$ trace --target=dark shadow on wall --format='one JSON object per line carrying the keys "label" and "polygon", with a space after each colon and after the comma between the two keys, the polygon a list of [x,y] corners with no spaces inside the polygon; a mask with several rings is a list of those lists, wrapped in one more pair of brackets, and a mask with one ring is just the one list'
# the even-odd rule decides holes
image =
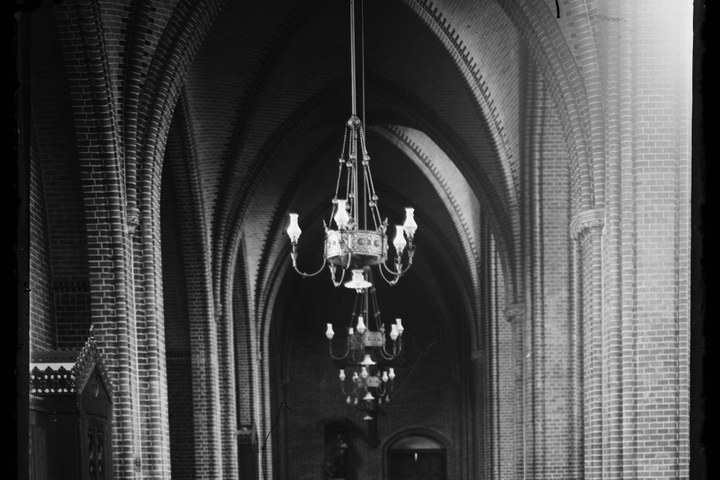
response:
{"label": "dark shadow on wall", "polygon": [[362,428],[346,418],[326,421],[323,428],[325,451],[323,467],[323,479],[330,480],[342,479],[347,480],[357,480],[357,470],[361,463],[361,459],[356,446],[359,442],[366,441],[366,433]]}

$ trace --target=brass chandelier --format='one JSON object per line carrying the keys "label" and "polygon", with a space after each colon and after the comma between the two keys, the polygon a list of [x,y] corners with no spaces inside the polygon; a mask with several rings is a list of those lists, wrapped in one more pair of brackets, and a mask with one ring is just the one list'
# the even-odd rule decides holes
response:
{"label": "brass chandelier", "polygon": [[[370,286],[364,274],[366,268],[377,266],[382,277],[389,285],[395,285],[411,266],[415,249],[414,236],[417,229],[413,208],[405,208],[406,216],[403,225],[396,225],[393,245],[395,252],[394,265],[388,266],[388,219],[382,220],[378,204],[379,199],[374,186],[365,136],[365,126],[357,113],[356,86],[355,31],[355,11],[354,0],[350,0],[351,60],[351,116],[346,122],[341,153],[339,157],[338,173],[329,219],[323,222],[325,233],[323,262],[319,269],[311,274],[300,270],[297,263],[298,251],[298,241],[302,231],[299,225],[299,214],[289,213],[289,225],[286,230],[292,246],[291,256],[293,268],[303,277],[316,276],[327,264],[335,288],[343,284],[347,270],[352,270],[352,278],[345,282],[346,287],[355,289]],[[339,198],[341,185],[345,185],[345,198]],[[339,266],[340,270],[339,278],[336,272]]]}
{"label": "brass chandelier", "polygon": [[[365,420],[373,420],[379,412],[383,412],[390,401],[396,374],[393,364],[402,351],[402,336],[404,329],[400,318],[396,318],[388,333],[382,320],[374,286],[370,285],[356,290],[355,306],[349,320],[342,327],[346,334],[340,348],[333,345],[335,333],[332,323],[327,323],[326,333],[330,355],[339,371],[340,388],[348,406],[362,412]],[[362,271],[363,281],[370,283],[372,273],[368,266]]]}

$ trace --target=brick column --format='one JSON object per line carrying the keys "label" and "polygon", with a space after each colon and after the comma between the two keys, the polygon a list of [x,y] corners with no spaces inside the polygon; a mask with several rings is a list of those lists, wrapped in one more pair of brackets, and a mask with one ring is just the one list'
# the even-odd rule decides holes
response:
{"label": "brick column", "polygon": [[506,410],[507,414],[501,417],[505,423],[512,424],[506,429],[508,433],[506,448],[512,449],[510,453],[506,453],[513,465],[506,465],[503,458],[502,472],[507,472],[511,478],[524,478],[525,472],[526,444],[523,409],[524,405],[522,333],[526,307],[524,303],[507,304],[502,314],[510,327],[510,333],[509,338],[505,338],[506,344],[512,353],[511,359],[505,358],[508,365],[504,365],[513,375],[509,378],[505,379],[507,383],[505,390],[504,398],[512,399],[512,403],[507,406]]}
{"label": "brick column", "polygon": [[72,105],[75,125],[86,222],[89,280],[92,319],[99,345],[108,363],[110,373],[117,388],[113,396],[113,442],[114,478],[135,478],[141,473],[143,432],[140,421],[140,385],[138,374],[137,321],[135,310],[132,245],[128,234],[122,177],[122,151],[119,145],[119,133],[112,105],[112,92],[103,32],[97,5],[92,2],[82,1],[70,5],[61,3],[56,9],[57,21],[72,98],[76,100]]}
{"label": "brick column", "polygon": [[218,304],[216,308],[216,318],[218,334],[219,371],[220,386],[221,426],[223,457],[223,472],[224,478],[231,479],[237,478],[238,472],[238,430],[236,383],[235,334],[232,316],[227,314],[223,310],[223,306]]}
{"label": "brick column", "polygon": [[591,366],[586,383],[593,386],[587,393],[586,436],[593,441],[586,478],[688,478],[689,381],[689,328],[690,150],[692,3],[665,1],[654,2],[607,2],[598,13],[599,54],[607,75],[604,85],[607,109],[605,121],[606,150],[604,226],[598,259],[596,240],[592,244],[592,263],[586,264],[594,270],[601,269],[600,285],[593,277],[594,289],[601,287],[601,308],[584,322],[591,330],[584,359]]}
{"label": "brick column", "polygon": [[492,462],[491,447],[494,440],[492,434],[492,410],[490,402],[491,396],[491,386],[488,380],[488,367],[487,353],[485,349],[480,348],[474,350],[471,354],[471,369],[470,376],[472,380],[472,417],[474,421],[474,437],[476,441],[476,451],[477,459],[475,473],[478,479],[492,479]]}
{"label": "brick column", "polygon": [[581,308],[577,313],[582,319],[583,369],[583,400],[584,410],[583,433],[584,441],[583,450],[585,479],[600,478],[602,457],[602,408],[601,396],[602,392],[601,377],[601,349],[599,333],[601,324],[602,309],[601,280],[602,271],[601,258],[601,237],[603,222],[601,212],[587,209],[574,218],[570,227],[572,237],[576,242],[578,267],[577,281],[581,287],[577,288],[578,302]]}

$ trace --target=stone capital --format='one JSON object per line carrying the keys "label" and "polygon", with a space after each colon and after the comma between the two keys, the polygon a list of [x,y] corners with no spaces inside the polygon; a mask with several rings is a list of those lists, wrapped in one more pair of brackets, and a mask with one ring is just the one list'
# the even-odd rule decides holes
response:
{"label": "stone capital", "polygon": [[505,317],[508,322],[512,322],[515,318],[522,318],[525,314],[525,303],[513,303],[515,304],[510,304],[505,307],[504,312]]}
{"label": "stone capital", "polygon": [[596,235],[601,234],[604,224],[604,215],[602,211],[595,209],[580,211],[570,223],[570,232],[573,239],[580,241],[584,239],[588,235]]}
{"label": "stone capital", "polygon": [[218,301],[219,302],[215,302],[214,308],[214,312],[215,320],[219,322],[223,319],[225,314],[223,305],[222,303]]}
{"label": "stone capital", "polygon": [[140,215],[138,210],[134,209],[128,210],[127,217],[126,233],[131,236],[139,229],[140,225]]}

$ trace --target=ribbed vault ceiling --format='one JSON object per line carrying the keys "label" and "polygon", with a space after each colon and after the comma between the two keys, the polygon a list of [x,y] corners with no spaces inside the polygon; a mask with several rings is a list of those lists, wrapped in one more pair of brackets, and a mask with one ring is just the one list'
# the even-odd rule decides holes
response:
{"label": "ribbed vault ceiling", "polygon": [[[423,298],[413,308],[460,312],[457,316],[472,317],[478,305],[471,304],[479,285],[473,253],[480,247],[476,226],[480,214],[489,216],[500,245],[512,245],[518,217],[517,181],[520,36],[497,2],[400,0],[364,0],[364,72],[366,100],[357,106],[369,129],[368,146],[384,216],[392,223],[402,220],[402,207],[413,204],[420,225],[416,266],[410,274],[421,288],[407,294]],[[183,81],[176,122],[189,137],[191,148],[168,145],[166,152],[190,151],[198,177],[207,237],[212,245],[213,278],[234,278],[234,273],[222,270],[238,264],[247,269],[249,312],[257,313],[281,281],[296,282],[296,277],[276,273],[288,267],[288,243],[283,231],[288,211],[300,211],[304,230],[301,264],[312,270],[320,259],[311,250],[321,242],[322,224],[332,194],[344,123],[350,115],[349,4],[344,0],[287,1],[227,2],[207,33]],[[69,98],[61,82],[43,82],[44,71],[65,72],[64,57],[58,40],[51,37],[56,31],[51,8],[35,13],[33,36],[50,46],[33,53],[43,60],[35,62],[33,92],[39,126],[43,106],[72,117]],[[52,122],[37,130],[49,146],[68,138],[67,122]],[[61,171],[69,173],[77,157],[69,148],[66,158],[54,160]],[[116,17],[107,17],[107,48],[123,46],[108,32],[119,25]],[[122,48],[108,55],[109,66],[122,70]],[[119,105],[123,106],[122,74],[115,79]],[[80,188],[67,182],[45,188]],[[433,297],[417,292],[438,292]],[[170,135],[171,143],[183,135]]]}
{"label": "ribbed vault ceiling", "polygon": [[[478,219],[478,200],[486,213],[507,222],[515,214],[514,177],[517,146],[517,36],[501,9],[491,2],[455,2],[439,9],[423,2],[365,0],[363,14],[365,100],[357,105],[369,128],[368,147],[383,213],[392,223],[402,221],[402,206],[414,205],[419,225],[417,264],[408,283],[419,287],[402,293],[410,315],[433,310],[457,317],[471,317],[476,306],[469,301],[477,284],[471,247],[477,247],[476,230],[465,223]],[[288,244],[283,232],[287,211],[300,211],[303,230],[300,266],[313,272],[321,260],[322,220],[327,218],[342,141],[344,123],[350,115],[349,2],[326,0],[315,2],[228,2],[203,44],[185,82],[185,96],[202,185],[202,192],[217,252],[215,269],[223,267],[222,257],[235,255],[236,237],[242,237],[240,252],[248,269],[251,309],[256,309],[278,285],[273,273],[282,262],[287,268]],[[293,298],[293,289],[313,281],[330,283],[325,272],[316,279],[298,281],[291,270],[285,281],[294,286],[284,294]],[[455,163],[451,176],[446,166],[448,161]],[[466,176],[463,181],[451,180],[459,174]]]}

